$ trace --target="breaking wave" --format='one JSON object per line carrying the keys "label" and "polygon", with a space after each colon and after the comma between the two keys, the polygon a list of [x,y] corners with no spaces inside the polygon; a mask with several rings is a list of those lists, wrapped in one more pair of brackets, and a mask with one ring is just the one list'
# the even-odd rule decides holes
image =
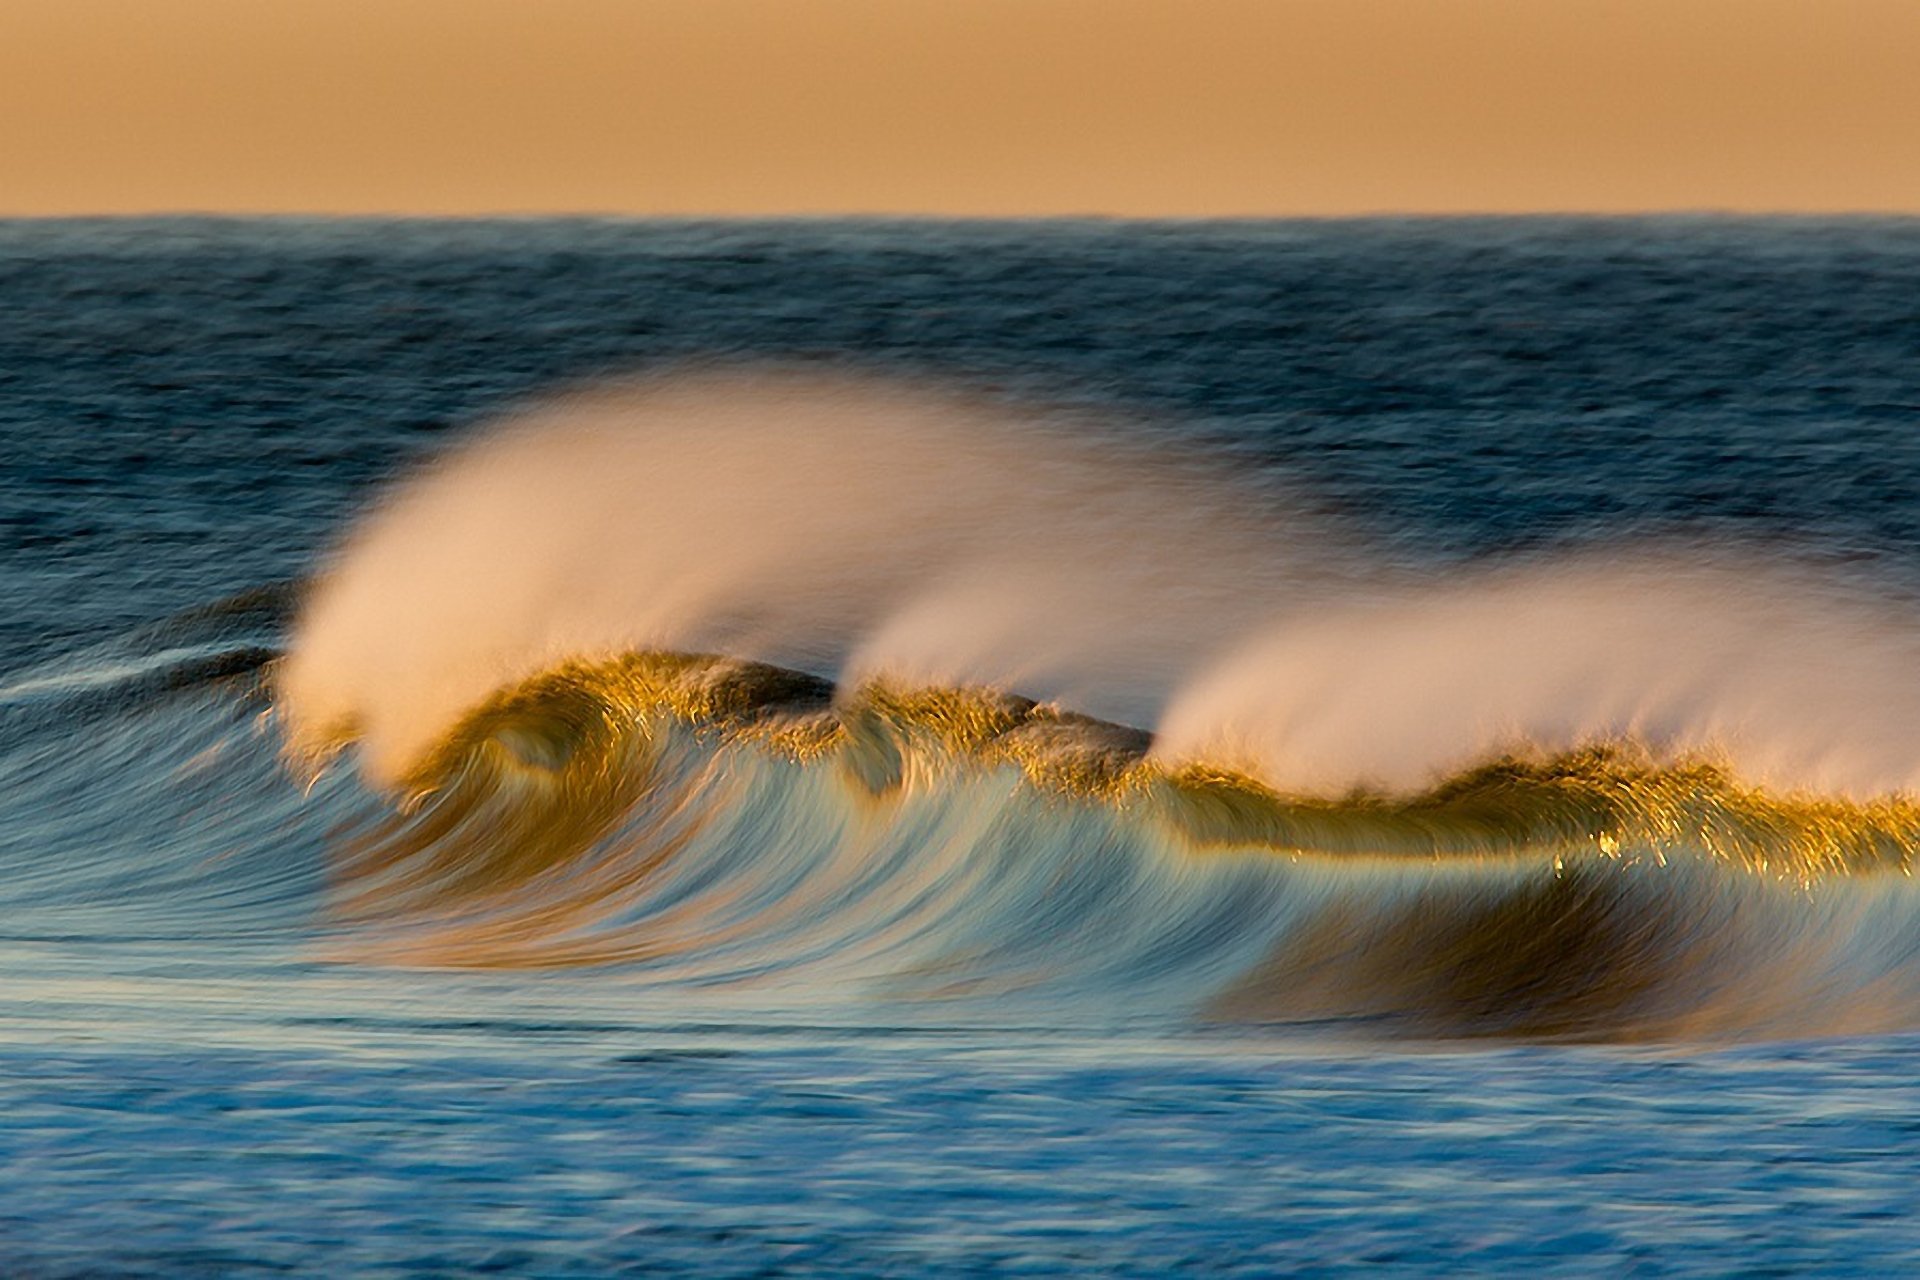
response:
{"label": "breaking wave", "polygon": [[400,490],[370,518],[307,597],[271,687],[292,759],[315,775],[348,750],[385,801],[356,810],[333,848],[336,956],[469,967],[616,965],[656,983],[760,986],[1297,1023],[1324,1019],[1420,1035],[1653,1036],[1804,1034],[1920,1025],[1920,907],[1909,874],[1920,831],[1920,666],[1912,618],[1789,570],[1667,549],[1457,571],[1429,581],[1292,503],[1270,483],[1179,463],[1086,417],[880,383],[760,371],[633,383],[529,411]]}

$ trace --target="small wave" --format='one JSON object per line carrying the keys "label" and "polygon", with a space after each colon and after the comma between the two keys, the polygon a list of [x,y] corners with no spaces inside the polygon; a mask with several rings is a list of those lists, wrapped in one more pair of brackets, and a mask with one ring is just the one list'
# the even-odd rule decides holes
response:
{"label": "small wave", "polygon": [[284,582],[244,591],[24,670],[0,676],[0,726],[64,721],[76,717],[124,712],[142,705],[217,684],[242,683],[259,694],[267,670],[283,656],[284,632],[302,590],[302,583]]}

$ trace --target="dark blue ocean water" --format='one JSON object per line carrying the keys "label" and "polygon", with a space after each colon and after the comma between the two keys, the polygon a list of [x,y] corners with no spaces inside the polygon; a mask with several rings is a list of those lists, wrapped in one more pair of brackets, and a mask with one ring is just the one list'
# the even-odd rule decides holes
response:
{"label": "dark blue ocean water", "polygon": [[255,1274],[1133,1275],[1344,1271],[1882,1275],[1919,1269],[1920,1091],[1912,1036],[1650,1047],[1370,1042],[1339,1026],[1231,1027],[1048,996],[949,1010],[726,986],[662,993],[632,969],[447,971],[343,960],[327,891],[341,814],[372,802],[339,772],[308,790],[279,764],[271,700],[249,675],[285,643],[286,605],[267,588],[312,574],[382,485],[523,398],[593,377],[741,358],[960,381],[994,396],[1090,407],[1168,449],[1274,479],[1416,571],[1673,537],[1776,559],[1903,598],[1920,579],[1920,222],[1699,219],[1196,224],[120,221],[0,224],[0,1214],[0,1270],[27,1275]]}

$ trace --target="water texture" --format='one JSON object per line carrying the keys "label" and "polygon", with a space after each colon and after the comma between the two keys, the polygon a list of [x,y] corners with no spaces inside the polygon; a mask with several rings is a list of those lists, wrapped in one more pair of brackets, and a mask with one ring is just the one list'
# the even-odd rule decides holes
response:
{"label": "water texture", "polygon": [[1920,225],[1905,221],[1547,220],[1232,224],[61,222],[0,224],[0,944],[9,986],[0,999],[0,1262],[17,1274],[1268,1274],[1279,1271],[1886,1274],[1920,1266],[1911,1067],[1920,1020],[1919,731]]}

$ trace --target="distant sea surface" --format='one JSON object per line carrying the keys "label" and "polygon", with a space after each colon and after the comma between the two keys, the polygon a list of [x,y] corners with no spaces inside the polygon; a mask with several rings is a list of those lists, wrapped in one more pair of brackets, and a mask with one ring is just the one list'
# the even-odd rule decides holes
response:
{"label": "distant sea surface", "polygon": [[1920,221],[1697,218],[1194,223],[139,220],[0,222],[0,1272],[15,1275],[1093,1275],[1399,1273],[1890,1275],[1920,1270],[1920,534]]}

